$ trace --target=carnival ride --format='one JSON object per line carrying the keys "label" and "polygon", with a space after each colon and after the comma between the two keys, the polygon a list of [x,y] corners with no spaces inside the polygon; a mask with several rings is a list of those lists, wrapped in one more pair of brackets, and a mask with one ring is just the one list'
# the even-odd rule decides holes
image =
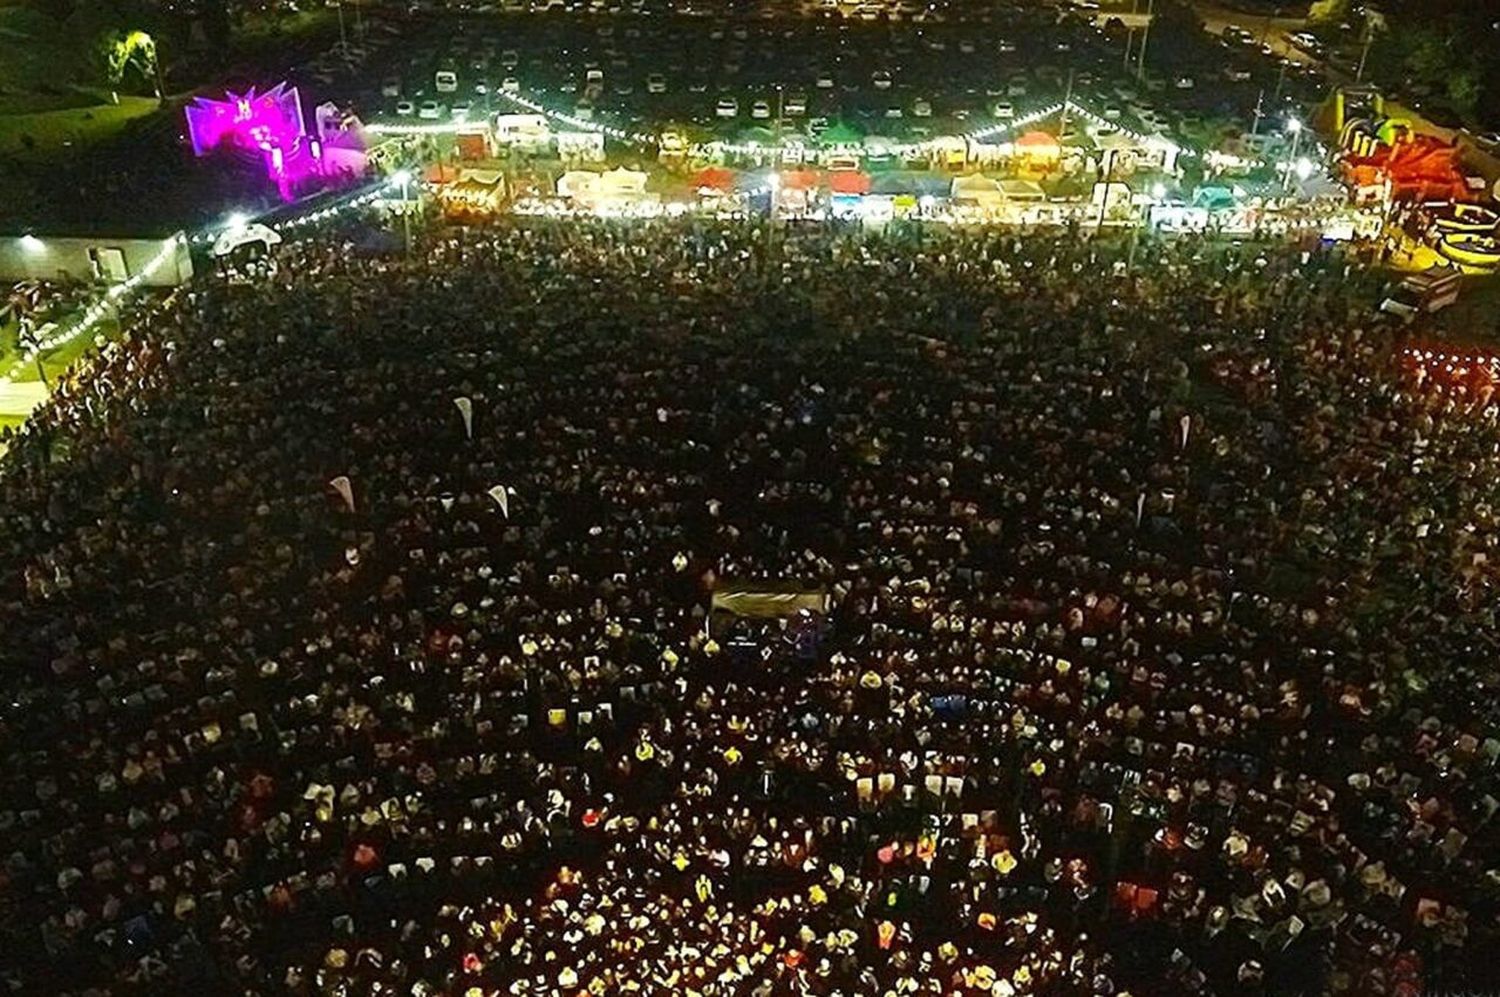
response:
{"label": "carnival ride", "polygon": [[1437,251],[1447,259],[1471,271],[1487,272],[1500,266],[1500,241],[1495,236],[1463,232],[1451,232],[1441,236],[1437,244]]}
{"label": "carnival ride", "polygon": [[1459,164],[1457,147],[1436,137],[1417,132],[1408,120],[1392,118],[1381,121],[1355,120],[1346,124],[1340,139],[1342,171],[1345,179],[1363,200],[1381,199],[1400,202],[1422,202],[1436,200],[1458,202],[1470,199],[1470,192]]}

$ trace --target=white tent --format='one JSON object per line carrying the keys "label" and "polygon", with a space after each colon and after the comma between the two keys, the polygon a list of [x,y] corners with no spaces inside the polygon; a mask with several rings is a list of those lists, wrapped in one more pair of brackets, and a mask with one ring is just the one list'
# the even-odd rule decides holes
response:
{"label": "white tent", "polygon": [[604,136],[601,132],[587,131],[565,131],[556,132],[557,151],[560,157],[566,160],[590,162],[603,162],[605,158]]}
{"label": "white tent", "polygon": [[592,171],[574,170],[562,174],[557,181],[556,189],[559,196],[572,199],[587,199],[597,196],[601,187],[601,174]]}
{"label": "white tent", "polygon": [[1001,183],[979,174],[970,174],[953,179],[950,189],[951,197],[956,200],[966,199],[971,200],[992,200],[1002,196]]}
{"label": "white tent", "polygon": [[999,182],[997,186],[1005,198],[1010,201],[1037,202],[1046,200],[1045,190],[1035,181],[1020,179],[1008,179]]}
{"label": "white tent", "polygon": [[600,178],[599,193],[606,196],[637,195],[644,193],[648,176],[645,172],[627,169],[622,167],[605,172]]}
{"label": "white tent", "polygon": [[250,223],[227,230],[217,237],[213,246],[213,255],[217,257],[226,256],[242,246],[261,241],[268,247],[278,244],[282,241],[281,236],[274,230],[260,223]]}
{"label": "white tent", "polygon": [[545,145],[552,139],[546,118],[539,114],[502,114],[495,118],[494,131],[496,142],[502,145],[516,145],[528,148],[537,148]]}
{"label": "white tent", "polygon": [[460,171],[458,182],[473,182],[489,186],[499,183],[503,178],[503,173],[497,170],[470,168],[465,168]]}

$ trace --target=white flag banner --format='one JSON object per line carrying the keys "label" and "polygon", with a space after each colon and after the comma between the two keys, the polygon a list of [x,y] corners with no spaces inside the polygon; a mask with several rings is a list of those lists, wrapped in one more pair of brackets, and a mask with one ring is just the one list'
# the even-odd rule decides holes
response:
{"label": "white flag banner", "polygon": [[499,506],[504,516],[508,519],[509,515],[508,504],[509,506],[509,493],[507,488],[503,485],[496,485],[487,492],[495,501]]}
{"label": "white flag banner", "polygon": [[329,484],[339,495],[343,500],[351,513],[355,511],[355,501],[350,478],[344,474],[332,479]]}
{"label": "white flag banner", "polygon": [[442,507],[445,512],[451,512],[455,502],[455,497],[450,493],[445,493],[440,496],[440,502]]}
{"label": "white flag banner", "polygon": [[461,395],[453,400],[462,417],[467,438],[472,440],[473,405],[470,398]]}
{"label": "white flag banner", "polygon": [[1180,448],[1185,449],[1187,444],[1191,425],[1191,417],[1188,415],[1183,415],[1179,422],[1181,433]]}
{"label": "white flag banner", "polygon": [[1145,501],[1146,497],[1143,492],[1138,496],[1136,518],[1136,525],[1139,527],[1142,521]]}

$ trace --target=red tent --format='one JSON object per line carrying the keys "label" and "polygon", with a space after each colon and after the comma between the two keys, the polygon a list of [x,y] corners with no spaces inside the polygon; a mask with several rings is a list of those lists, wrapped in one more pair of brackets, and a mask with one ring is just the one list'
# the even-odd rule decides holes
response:
{"label": "red tent", "polygon": [[807,190],[814,189],[819,185],[820,175],[817,170],[790,170],[781,173],[781,188],[788,190]]}
{"label": "red tent", "polygon": [[1062,152],[1059,140],[1046,132],[1038,131],[1029,131],[1020,136],[1015,143],[1017,150],[1026,154],[1040,156],[1058,156]]}
{"label": "red tent", "polygon": [[461,133],[456,135],[455,142],[459,158],[467,160],[477,160],[487,158],[488,152],[485,135],[476,133]]}
{"label": "red tent", "polygon": [[727,193],[733,191],[735,186],[735,171],[721,167],[708,167],[699,171],[695,176],[693,184],[696,189],[710,189]]}
{"label": "red tent", "polygon": [[830,190],[837,194],[848,194],[863,195],[870,192],[872,183],[870,176],[862,171],[836,171],[828,174]]}

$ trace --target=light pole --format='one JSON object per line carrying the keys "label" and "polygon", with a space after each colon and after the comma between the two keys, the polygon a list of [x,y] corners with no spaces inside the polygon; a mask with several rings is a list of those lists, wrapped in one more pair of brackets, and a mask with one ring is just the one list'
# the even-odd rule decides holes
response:
{"label": "light pole", "polygon": [[1103,180],[1100,201],[1100,205],[1096,228],[1096,235],[1102,235],[1104,226],[1116,150],[1106,150],[1104,160]]}
{"label": "light pole", "polygon": [[775,251],[776,219],[776,209],[781,182],[779,170],[773,170],[768,180],[769,196],[767,238],[766,265],[768,270],[773,266]]}
{"label": "light pole", "polygon": [[778,158],[780,155],[780,146],[783,123],[784,105],[784,85],[778,82],[776,86],[777,98],[777,107],[774,132]]}
{"label": "light pole", "polygon": [[1356,71],[1355,84],[1361,83],[1371,45],[1373,40],[1374,30],[1374,24],[1371,11],[1367,5],[1365,9],[1364,30],[1364,36],[1362,48]]}
{"label": "light pole", "polygon": [[393,180],[400,185],[402,196],[402,212],[404,248],[405,255],[409,258],[411,253],[410,212],[410,205],[408,199],[408,189],[412,177],[410,171],[403,169],[394,174]]}
{"label": "light pole", "polygon": [[1284,173],[1283,186],[1284,191],[1289,188],[1293,168],[1296,161],[1300,137],[1303,126],[1298,118],[1290,118],[1285,126],[1292,136],[1292,145]]}
{"label": "light pole", "polygon": [[1140,45],[1138,59],[1138,79],[1144,79],[1146,50],[1151,24],[1154,18],[1154,0],[1148,0],[1147,18],[1142,30],[1142,39]]}

